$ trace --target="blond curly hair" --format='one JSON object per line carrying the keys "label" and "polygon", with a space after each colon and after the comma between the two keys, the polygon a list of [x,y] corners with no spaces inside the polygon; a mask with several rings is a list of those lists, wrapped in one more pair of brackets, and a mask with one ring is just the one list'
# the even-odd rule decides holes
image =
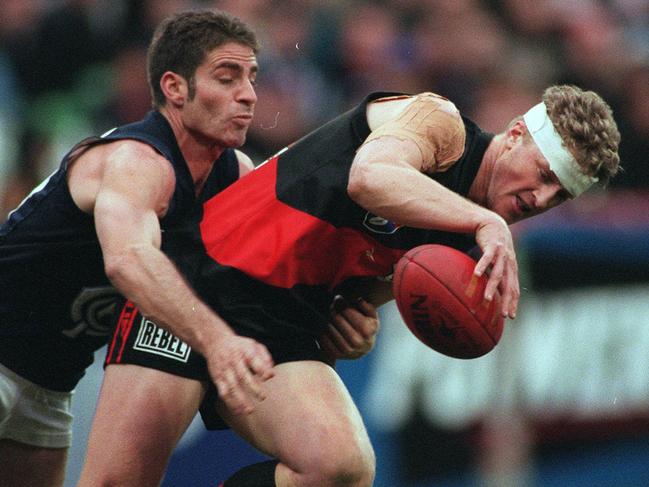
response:
{"label": "blond curly hair", "polygon": [[578,87],[571,85],[556,85],[548,87],[544,92],[542,98],[546,106],[548,115],[566,147],[575,158],[585,174],[599,178],[600,183],[605,184],[618,172],[620,159],[618,153],[620,135],[610,107],[598,94],[592,91],[584,91]]}

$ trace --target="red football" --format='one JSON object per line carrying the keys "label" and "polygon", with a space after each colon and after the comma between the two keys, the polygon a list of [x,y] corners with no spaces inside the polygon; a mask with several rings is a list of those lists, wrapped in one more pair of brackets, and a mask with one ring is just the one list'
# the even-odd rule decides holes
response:
{"label": "red football", "polygon": [[431,348],[448,356],[467,359],[479,357],[491,351],[498,344],[503,332],[504,320],[500,312],[500,295],[497,291],[491,302],[483,300],[487,279],[486,275],[478,277],[473,274],[476,263],[471,257],[451,247],[430,244],[417,247],[407,252],[397,263],[393,280],[393,292],[399,310],[406,324],[417,338]]}

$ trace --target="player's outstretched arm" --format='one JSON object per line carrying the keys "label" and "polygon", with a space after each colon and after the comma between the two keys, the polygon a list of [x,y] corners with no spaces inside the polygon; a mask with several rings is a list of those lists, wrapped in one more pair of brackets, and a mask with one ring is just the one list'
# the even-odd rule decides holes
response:
{"label": "player's outstretched arm", "polygon": [[519,294],[519,287],[515,253],[511,233],[505,221],[497,214],[455,193],[422,173],[421,152],[414,142],[390,136],[383,136],[361,146],[352,164],[348,186],[348,192],[351,198],[367,210],[396,223],[417,228],[426,228],[451,232],[475,234],[483,254],[477,268],[480,273],[491,270],[487,295],[489,299],[497,287],[503,296],[503,314],[513,318],[516,313]]}
{"label": "player's outstretched arm", "polygon": [[[234,413],[251,412],[256,400],[263,399],[262,383],[273,375],[273,362],[266,348],[251,339],[239,336],[203,302],[196,295],[167,256],[160,250],[161,234],[159,219],[165,213],[175,185],[173,170],[168,162],[147,145],[129,141],[99,152],[102,156],[101,169],[96,176],[98,182],[96,196],[92,207],[97,233],[102,249],[107,276],[120,292],[137,304],[142,313],[180,338],[205,357],[211,377],[226,403]],[[75,186],[75,175],[71,174],[71,186]]]}

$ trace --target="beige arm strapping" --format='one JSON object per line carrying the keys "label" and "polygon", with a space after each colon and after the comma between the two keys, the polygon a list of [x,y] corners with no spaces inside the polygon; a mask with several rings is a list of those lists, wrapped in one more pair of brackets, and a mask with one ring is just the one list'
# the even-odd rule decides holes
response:
{"label": "beige arm strapping", "polygon": [[413,141],[420,150],[422,157],[422,172],[432,173],[444,171],[460,158],[464,150],[465,138],[465,131],[464,124],[454,104],[448,100],[433,93],[427,92],[416,95],[413,102],[408,105],[397,117],[381,125],[368,136],[363,145],[383,136],[390,136]]}

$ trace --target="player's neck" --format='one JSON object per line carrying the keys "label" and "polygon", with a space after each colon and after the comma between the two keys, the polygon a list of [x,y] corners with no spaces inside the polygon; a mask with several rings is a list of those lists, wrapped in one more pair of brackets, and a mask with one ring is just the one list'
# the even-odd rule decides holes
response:
{"label": "player's neck", "polygon": [[498,134],[491,141],[484,154],[478,171],[475,179],[470,188],[468,195],[469,199],[476,203],[486,207],[487,201],[487,196],[490,182],[494,172],[494,168],[497,160],[505,149],[505,138],[504,134]]}
{"label": "player's neck", "polygon": [[198,139],[195,134],[188,130],[183,123],[181,116],[177,111],[163,107],[159,110],[168,121],[173,131],[179,148],[186,162],[191,174],[197,193],[199,193],[212,168],[213,164],[222,154],[224,147],[217,145],[212,141]]}
{"label": "player's neck", "polygon": [[207,137],[188,127],[179,111],[172,108],[162,107],[158,110],[168,121],[174,133],[178,145],[187,161],[191,160],[199,162],[203,160],[207,163],[211,163],[220,157],[225,148],[223,145],[215,143],[215,140]]}

